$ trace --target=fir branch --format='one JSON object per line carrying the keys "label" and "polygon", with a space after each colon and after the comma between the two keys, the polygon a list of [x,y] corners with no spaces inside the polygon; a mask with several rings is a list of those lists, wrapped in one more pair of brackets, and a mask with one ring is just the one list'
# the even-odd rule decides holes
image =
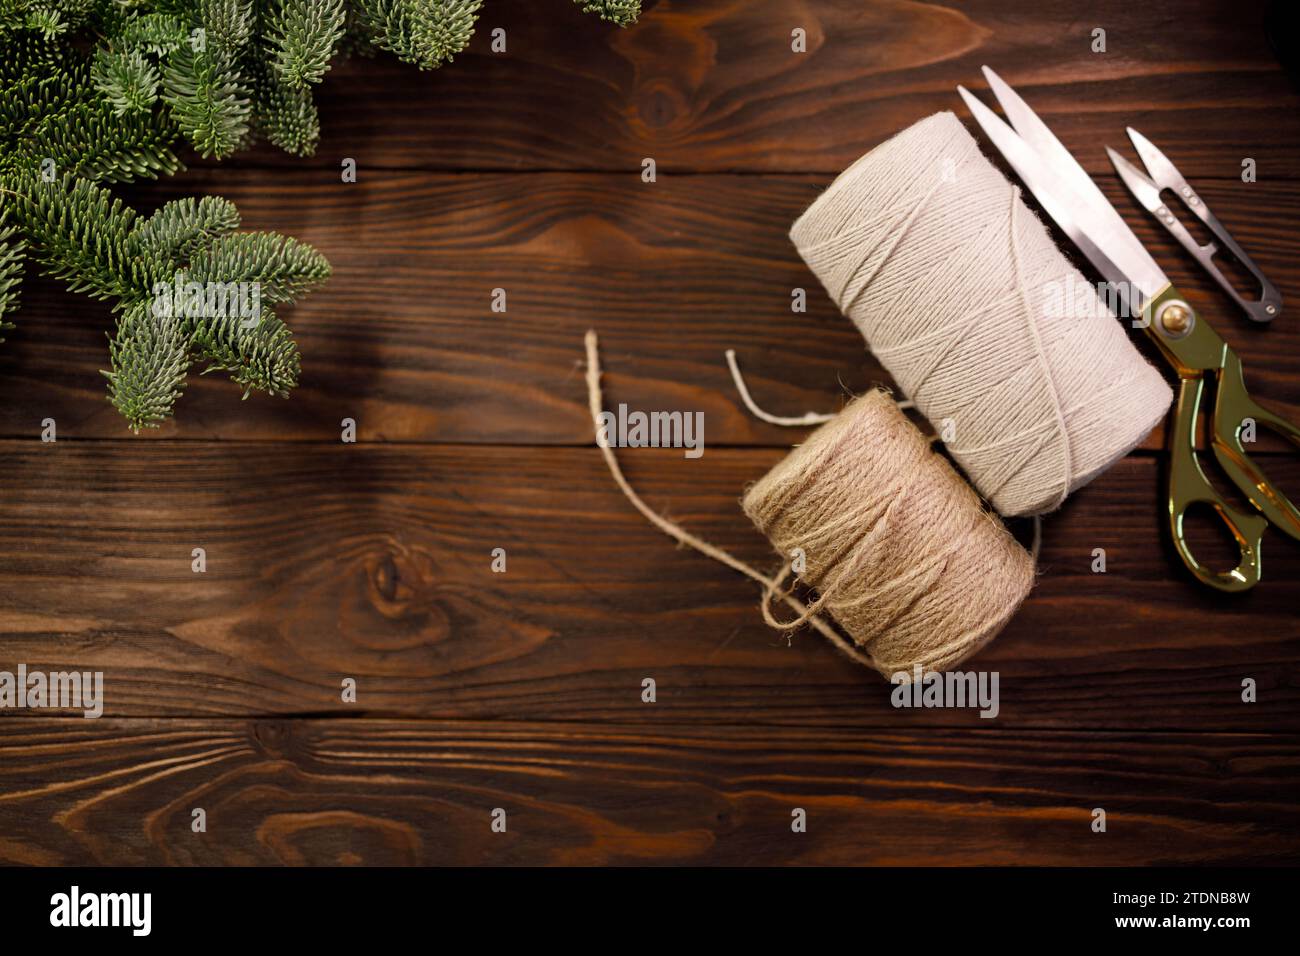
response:
{"label": "fir branch", "polygon": [[69,29],[70,25],[57,8],[49,4],[34,4],[27,9],[23,24],[28,29],[40,33],[48,39],[52,39],[64,33]]}
{"label": "fir branch", "polygon": [[452,60],[454,56],[468,45],[481,4],[481,0],[357,0],[363,21],[379,47],[395,54],[399,59],[423,69],[432,69]]}
{"label": "fir branch", "polygon": [[168,279],[179,269],[187,265],[194,254],[217,238],[233,232],[240,226],[240,214],[234,204],[220,197],[203,197],[197,200],[188,197],[166,203],[146,219],[137,219],[129,240],[131,253],[139,258],[145,286],[152,288],[154,283]]}
{"label": "fir branch", "polygon": [[92,75],[96,87],[109,102],[117,115],[147,112],[156,100],[160,76],[153,64],[138,49],[126,50],[100,49],[97,54]]}
{"label": "fir branch", "polygon": [[585,13],[594,13],[604,20],[612,22],[621,27],[626,27],[635,23],[641,11],[641,0],[574,0]]}
{"label": "fir branch", "polygon": [[287,85],[268,68],[263,68],[262,74],[254,83],[254,115],[256,128],[272,144],[294,155],[310,156],[315,153],[320,134],[319,118],[310,87],[305,85],[295,86]]}
{"label": "fir branch", "polygon": [[67,109],[48,116],[38,124],[27,141],[13,153],[12,168],[39,171],[46,160],[53,160],[55,172],[71,172],[94,181],[125,181],[141,177],[155,178],[161,173],[171,175],[184,167],[171,149],[176,133],[169,125],[157,123],[149,114],[116,115],[106,100],[78,103]]}
{"label": "fir branch", "polygon": [[191,353],[197,358],[205,359],[210,363],[203,374],[213,371],[227,371],[234,382],[242,387],[244,399],[254,389],[279,397],[286,397],[297,383],[300,370],[300,358],[297,346],[289,329],[270,309],[262,307],[260,320],[250,326],[242,316],[229,314],[193,320],[189,323]]}
{"label": "fir branch", "polygon": [[377,48],[375,36],[369,26],[366,14],[361,11],[353,1],[345,6],[345,16],[344,31],[338,47],[340,56],[344,59],[355,56],[368,58],[374,56]]}
{"label": "fir branch", "polygon": [[8,208],[0,208],[0,332],[15,327],[5,317],[17,308],[21,281],[24,268],[24,257],[26,245],[22,240],[15,226],[5,225],[9,214]]}
{"label": "fir branch", "polygon": [[283,85],[291,89],[319,82],[329,67],[330,61],[343,34],[345,18],[342,0],[280,0],[271,7],[267,21],[267,42],[271,52],[270,60],[273,70]]}
{"label": "fir branch", "polygon": [[[31,130],[50,115],[68,110],[90,95],[88,73],[86,69],[74,66],[70,69],[54,68],[36,71],[32,75],[9,81],[0,81],[0,137],[17,140],[28,137]],[[0,49],[0,58],[5,54]]]}
{"label": "fir branch", "polygon": [[29,243],[34,258],[46,266],[46,273],[66,281],[71,292],[84,292],[97,299],[119,298],[134,299],[146,287],[145,274],[127,244],[136,213],[105,189],[68,173],[52,182],[44,182],[38,174],[24,173],[5,177],[0,186],[12,194],[13,219]]}
{"label": "fir branch", "polygon": [[119,49],[134,50],[158,56],[170,53],[187,41],[187,31],[185,23],[180,17],[172,14],[153,12],[123,17],[111,36],[111,43]]}
{"label": "fir branch", "polygon": [[247,0],[200,0],[198,7],[198,22],[205,32],[205,41],[211,43],[228,52],[236,52],[248,42],[252,34],[254,18],[251,1]]}
{"label": "fir branch", "polygon": [[84,24],[100,0],[10,0],[0,11],[8,20],[7,26],[20,26],[28,30],[42,34],[47,40],[61,37]]}
{"label": "fir branch", "polygon": [[126,420],[131,430],[137,432],[143,427],[154,427],[171,415],[176,401],[183,391],[190,360],[187,349],[187,336],[181,319],[175,316],[157,314],[149,300],[137,300],[120,315],[116,334],[109,339],[110,370],[101,372],[108,380],[108,398]]}
{"label": "fir branch", "polygon": [[[336,55],[384,49],[425,70],[446,64],[469,43],[483,0],[98,0],[0,0],[0,190],[13,196],[0,204],[0,329],[16,305],[25,258],[30,257],[74,290],[112,301],[121,315],[109,343],[108,396],[134,430],[155,425],[171,414],[193,360],[226,372],[242,387],[286,396],[299,377],[299,354],[289,328],[266,308],[257,320],[210,307],[215,287],[256,282],[260,304],[290,302],[323,282],[330,274],[329,262],[311,246],[271,233],[238,233],[239,213],[231,203],[215,197],[176,200],[144,219],[97,184],[180,170],[172,145],[182,135],[204,157],[226,157],[249,144],[255,130],[284,150],[306,156],[316,149],[321,129],[312,94]],[[164,314],[153,307],[162,298],[159,284],[198,282],[205,308]],[[640,0],[574,0],[582,8],[622,27],[636,21]]]}
{"label": "fir branch", "polygon": [[246,232],[221,236],[193,254],[190,260],[190,279],[202,282],[259,282],[263,302],[276,303],[290,302],[316,288],[330,276],[331,270],[327,259],[313,247],[290,237],[268,232]]}
{"label": "fir branch", "polygon": [[164,97],[178,126],[197,151],[204,157],[225,157],[232,154],[249,133],[250,102],[234,57],[216,44],[204,42],[198,51],[187,41],[168,55],[164,76]]}
{"label": "fir branch", "polygon": [[59,41],[50,39],[36,32],[25,30],[14,30],[4,34],[0,42],[0,82],[12,82],[28,77],[49,75],[63,70],[65,66],[64,46]]}

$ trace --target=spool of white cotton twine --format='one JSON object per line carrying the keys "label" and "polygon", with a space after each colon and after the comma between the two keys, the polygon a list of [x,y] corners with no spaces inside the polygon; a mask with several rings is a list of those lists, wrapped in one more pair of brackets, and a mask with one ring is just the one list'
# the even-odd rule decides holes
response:
{"label": "spool of white cotton twine", "polygon": [[1173,397],[1161,375],[1134,349],[1123,326],[1099,304],[1095,291],[1069,262],[1011,184],[981,153],[976,142],[953,113],[943,112],[920,121],[857,160],[797,220],[790,233],[798,251],[910,400],[945,435],[947,448],[986,499],[1003,515],[1032,515],[1049,511],[1140,443],[1163,417]]}

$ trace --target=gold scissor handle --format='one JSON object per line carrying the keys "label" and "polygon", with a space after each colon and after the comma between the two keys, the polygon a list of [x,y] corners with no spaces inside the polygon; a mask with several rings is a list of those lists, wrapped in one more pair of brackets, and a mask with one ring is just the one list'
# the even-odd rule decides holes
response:
{"label": "gold scissor handle", "polygon": [[1268,521],[1295,540],[1300,540],[1300,512],[1284,493],[1274,487],[1243,446],[1242,436],[1252,422],[1255,430],[1266,428],[1300,447],[1300,428],[1257,404],[1245,389],[1240,359],[1231,348],[1226,348],[1218,381],[1214,416],[1213,439],[1214,452],[1221,467]]}
{"label": "gold scissor handle", "polygon": [[[1201,467],[1196,447],[1196,429],[1205,380],[1198,376],[1182,379],[1174,421],[1173,443],[1171,447],[1168,514],[1174,545],[1185,565],[1202,583],[1225,592],[1249,591],[1260,579],[1260,544],[1268,522],[1264,515],[1245,512],[1225,500],[1209,481]],[[1195,504],[1208,504],[1232,534],[1239,546],[1240,560],[1236,567],[1228,571],[1215,571],[1201,564],[1191,551],[1184,534],[1184,522],[1188,509]]]}

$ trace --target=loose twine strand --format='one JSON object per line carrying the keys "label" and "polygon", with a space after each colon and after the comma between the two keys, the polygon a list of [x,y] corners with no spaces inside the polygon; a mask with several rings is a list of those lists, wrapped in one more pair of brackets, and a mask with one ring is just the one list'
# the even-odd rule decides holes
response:
{"label": "loose twine strand", "polygon": [[[801,601],[784,584],[792,569],[792,561],[785,560],[775,578],[768,575],[667,519],[650,508],[627,481],[601,424],[603,405],[598,339],[594,330],[589,330],[585,337],[588,396],[596,443],[616,484],[630,503],[655,527],[670,537],[764,586],[760,609],[765,623],[786,634],[807,623],[829,640],[836,649],[857,663],[885,672],[875,658],[845,639],[824,614],[831,602],[840,607],[852,607],[869,602],[868,594],[854,599],[839,598],[842,591],[853,586],[858,571],[876,552],[890,533],[894,503],[887,504],[864,534],[855,525],[862,516],[849,511],[822,531],[825,536],[843,535],[850,542],[851,560],[839,565],[819,583],[817,599],[808,605]],[[737,388],[749,410],[761,419],[775,424],[796,423],[800,425],[824,424],[838,416],[811,412],[795,418],[768,414],[753,401],[731,349],[726,356]],[[909,569],[915,580],[909,589],[917,594],[929,587],[943,570],[945,559],[933,556],[923,567]],[[797,612],[795,619],[779,620],[771,608],[777,598]],[[1033,559],[1036,563],[1041,537],[1041,524],[1035,517]],[[880,629],[888,624],[887,619],[879,624]],[[881,587],[899,583],[886,581]]]}
{"label": "loose twine strand", "polygon": [[[812,426],[827,423],[835,417],[835,413],[820,413],[809,411],[802,416],[794,417],[777,416],[762,409],[753,399],[739,368],[734,349],[727,349],[724,354],[735,385],[740,396],[748,411],[758,419],[777,426],[788,427],[799,427]],[[909,400],[897,402],[899,409],[909,409],[914,407],[914,403]]]}
{"label": "loose twine strand", "polygon": [[856,662],[879,670],[872,656],[854,647],[826,621],[790,593],[782,590],[782,583],[790,569],[790,561],[785,563],[778,578],[771,578],[723,549],[713,545],[660,515],[648,506],[627,481],[601,426],[603,399],[597,333],[589,329],[585,336],[587,362],[586,375],[590,413],[592,417],[596,443],[616,484],[630,503],[655,527],[681,544],[688,546],[763,585],[764,589],[763,607],[765,619],[770,617],[769,605],[773,596],[777,596],[800,615],[798,623],[808,623],[831,642],[838,650]]}

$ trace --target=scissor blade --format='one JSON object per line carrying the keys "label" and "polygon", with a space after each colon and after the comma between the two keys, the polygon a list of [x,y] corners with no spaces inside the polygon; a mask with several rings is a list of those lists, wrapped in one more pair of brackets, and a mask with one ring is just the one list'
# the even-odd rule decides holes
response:
{"label": "scissor blade", "polygon": [[990,68],[986,64],[982,70],[999,104],[1005,113],[1010,124],[1020,136],[1059,176],[1082,201],[1108,206],[1108,201],[1091,178],[1067,149],[1015,91]]}
{"label": "scissor blade", "polygon": [[1184,179],[1170,160],[1144,136],[1132,127],[1126,127],[1127,133],[1157,189],[1166,188],[1179,191],[1187,185]]}
{"label": "scissor blade", "polygon": [[962,86],[958,90],[979,124],[1049,215],[1092,263],[1107,281],[1122,289],[1131,284],[1136,287],[1143,300],[1129,303],[1131,308],[1140,308],[1168,282],[1152,262],[1155,274],[1135,272],[1120,258],[1114,255],[1114,244],[1103,245],[1077,214],[1077,210],[1085,208],[1047,163],[1013,130],[986,106]]}
{"label": "scissor blade", "polygon": [[1148,211],[1155,213],[1162,204],[1160,197],[1160,189],[1131,163],[1112,148],[1106,147],[1107,154],[1120,177],[1130,191]]}
{"label": "scissor blade", "polygon": [[[976,119],[1051,216],[1110,282],[1131,284],[1144,300],[1133,304],[1140,307],[1168,284],[1168,279],[1104,195],[1050,131],[1009,86],[985,66],[986,77],[1002,91],[1000,100],[1043,145],[1046,156],[968,92],[958,87]],[[1108,261],[1109,268],[1098,262],[1098,255]]]}

